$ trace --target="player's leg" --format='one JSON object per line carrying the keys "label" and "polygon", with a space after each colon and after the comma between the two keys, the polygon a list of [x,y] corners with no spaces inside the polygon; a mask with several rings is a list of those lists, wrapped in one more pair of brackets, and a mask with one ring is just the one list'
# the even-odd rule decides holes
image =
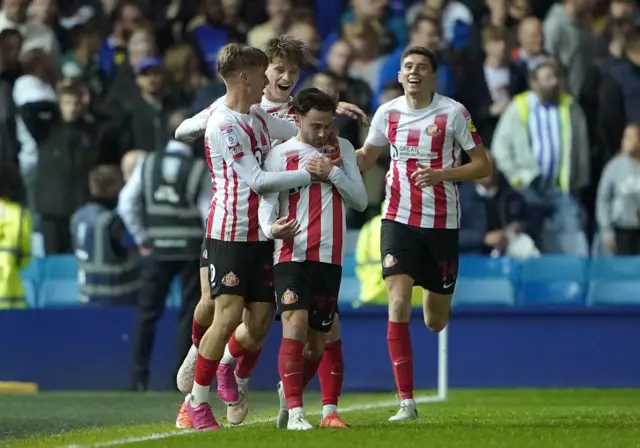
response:
{"label": "player's leg", "polygon": [[282,319],[283,334],[278,359],[278,368],[282,384],[278,386],[281,397],[281,404],[286,404],[286,410],[280,412],[277,421],[277,426],[293,430],[307,430],[313,428],[307,420],[303,407],[304,369],[304,360],[303,353],[307,337],[309,325],[309,308],[311,300],[309,287],[303,276],[303,263],[295,262],[286,262],[274,266],[273,279],[276,294],[278,310]]}
{"label": "player's leg", "polygon": [[339,314],[336,312],[332,328],[327,337],[318,371],[323,403],[322,414],[322,421],[327,423],[328,427],[338,424],[338,427],[344,427],[349,426],[339,417],[338,410],[338,401],[342,391],[344,375],[344,362],[341,337]]}
{"label": "player's leg", "polygon": [[226,344],[242,317],[246,292],[245,284],[248,280],[248,273],[253,267],[251,263],[247,263],[247,259],[252,259],[251,247],[235,243],[212,240],[207,240],[207,249],[209,253],[211,264],[211,294],[215,299],[215,310],[212,324],[205,333],[200,342],[196,363],[194,383],[187,405],[187,411],[196,430],[208,430],[220,428],[215,420],[209,404],[210,396],[210,386],[215,375]]}
{"label": "player's leg", "polygon": [[420,246],[416,246],[416,235],[414,230],[405,225],[383,219],[381,233],[381,256],[383,267],[383,274],[387,288],[389,317],[387,335],[388,346],[398,392],[400,396],[400,410],[396,416],[390,418],[391,421],[411,419],[417,417],[415,401],[413,395],[414,382],[413,377],[413,358],[409,324],[411,313],[411,298],[415,275],[413,273],[421,261],[415,254]]}

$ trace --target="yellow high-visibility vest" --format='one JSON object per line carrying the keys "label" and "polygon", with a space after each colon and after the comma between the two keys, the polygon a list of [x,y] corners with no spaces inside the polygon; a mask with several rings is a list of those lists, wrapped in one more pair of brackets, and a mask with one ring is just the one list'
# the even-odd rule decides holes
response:
{"label": "yellow high-visibility vest", "polygon": [[23,286],[19,274],[20,270],[25,268],[30,263],[31,245],[32,219],[28,210],[17,203],[0,198],[0,309],[21,308],[26,308]]}

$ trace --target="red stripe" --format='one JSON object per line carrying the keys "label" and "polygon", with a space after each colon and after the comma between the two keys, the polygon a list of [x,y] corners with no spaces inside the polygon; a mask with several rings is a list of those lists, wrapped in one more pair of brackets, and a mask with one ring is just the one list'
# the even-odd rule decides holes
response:
{"label": "red stripe", "polygon": [[232,216],[230,241],[236,241],[237,219],[237,212],[238,206],[237,208],[238,196],[238,185],[239,185],[237,173],[232,169],[233,193],[233,204],[234,212]]}
{"label": "red stripe", "polygon": [[[263,127],[263,129],[266,133],[268,137],[268,140],[266,141],[271,141],[269,129],[267,123],[264,118],[259,114],[261,113],[256,113],[255,115],[260,121]],[[264,145],[267,143],[266,142],[262,144]]]}
{"label": "red stripe", "polygon": [[[453,183],[453,187],[455,195],[456,201],[456,217],[457,227],[459,228],[460,217],[459,200],[458,188],[456,183]],[[457,162],[456,153],[456,143],[454,138],[452,141],[451,156],[452,154],[452,163],[451,167],[456,167],[456,160]]]}
{"label": "red stripe", "polygon": [[333,239],[332,246],[331,263],[337,265],[342,265],[343,232],[343,201],[341,196],[337,189],[333,186],[332,193],[332,213]]}
{"label": "red stripe", "polygon": [[[225,236],[226,232],[226,224],[228,213],[227,207],[229,194],[228,188],[229,186],[229,179],[227,173],[227,163],[223,159],[223,166],[224,188],[224,202],[225,212],[223,216],[220,239],[224,241],[226,240]],[[236,213],[236,205],[234,202],[234,207],[232,210],[232,214],[235,215]]]}
{"label": "red stripe", "polygon": [[[387,212],[384,219],[395,220],[398,212],[400,201],[400,180],[396,160],[392,159],[390,168],[392,177],[392,181],[388,201]],[[389,113],[387,135],[390,144],[395,144],[397,135],[397,127],[401,116],[400,112],[394,111]]]}
{"label": "red stripe", "polygon": [[[406,163],[406,176],[409,181],[410,197],[410,212],[408,222],[410,226],[420,227],[422,216],[422,190],[416,186],[410,176],[418,169],[418,159],[409,159]],[[407,139],[407,146],[418,147],[420,143],[421,130],[417,129],[409,129]]]}
{"label": "red stripe", "polygon": [[314,183],[309,186],[308,201],[308,216],[307,239],[307,246],[305,258],[308,261],[320,262],[320,247],[322,228],[322,185],[319,183]]}
{"label": "red stripe", "polygon": [[[247,216],[248,222],[247,237],[247,241],[259,241],[259,221],[258,217],[259,211],[259,196],[250,188],[248,202],[248,212]],[[241,127],[248,136],[250,140],[251,148],[252,153],[255,155],[258,150],[258,143],[256,139],[252,128],[246,123],[239,120]],[[262,164],[262,160],[258,160],[258,163]]]}
{"label": "red stripe", "polygon": [[[290,190],[289,194],[288,215],[288,220],[296,219],[297,206],[300,198],[300,192],[298,191]],[[287,240],[284,240],[283,243],[278,261],[279,263],[291,261],[292,260],[294,239]],[[297,152],[290,152],[286,154],[286,171],[294,171],[298,170],[299,156]]]}
{"label": "red stripe", "polygon": [[[437,114],[434,120],[434,124],[438,127],[439,131],[437,135],[433,136],[431,144],[432,151],[437,156],[431,160],[431,168],[436,169],[443,169],[443,159],[444,143],[446,135],[446,129],[448,118],[448,114]],[[444,184],[433,185],[434,205],[434,228],[446,228],[447,212],[447,198]]]}

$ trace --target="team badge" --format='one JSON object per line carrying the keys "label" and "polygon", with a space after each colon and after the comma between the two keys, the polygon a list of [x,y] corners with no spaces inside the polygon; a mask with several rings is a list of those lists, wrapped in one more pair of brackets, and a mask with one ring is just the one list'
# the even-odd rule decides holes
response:
{"label": "team badge", "polygon": [[428,126],[426,130],[427,135],[431,136],[433,137],[438,135],[441,133],[441,129],[435,124],[432,124]]}
{"label": "team badge", "polygon": [[232,272],[230,272],[223,277],[221,281],[222,284],[228,287],[234,287],[239,285],[239,278]]}
{"label": "team badge", "polygon": [[295,303],[298,301],[298,297],[296,293],[288,289],[283,293],[283,294],[280,300],[282,304],[286,305],[290,305]]}
{"label": "team badge", "polygon": [[397,259],[393,256],[391,254],[387,254],[384,259],[383,262],[383,267],[385,268],[389,268],[397,264]]}

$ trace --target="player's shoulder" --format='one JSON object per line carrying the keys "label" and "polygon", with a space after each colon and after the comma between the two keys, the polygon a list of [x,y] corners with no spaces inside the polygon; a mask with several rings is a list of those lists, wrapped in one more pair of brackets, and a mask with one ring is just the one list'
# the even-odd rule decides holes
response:
{"label": "player's shoulder", "polygon": [[293,150],[300,149],[297,141],[295,137],[288,140],[282,142],[278,144],[271,148],[270,153],[281,156],[284,154]]}
{"label": "player's shoulder", "polygon": [[457,113],[464,115],[468,114],[467,108],[461,103],[454,99],[450,97],[438,94],[435,94],[437,101],[437,108],[443,112],[448,113],[452,115],[459,114]]}
{"label": "player's shoulder", "polygon": [[223,104],[226,98],[226,95],[223,95],[212,103],[209,107],[208,105],[208,109],[213,111],[214,110],[218,108],[221,104]]}
{"label": "player's shoulder", "polygon": [[338,140],[341,152],[350,150],[355,152],[355,148],[353,144],[348,140],[344,138],[338,136]]}
{"label": "player's shoulder", "polygon": [[250,113],[254,114],[259,117],[263,119],[266,119],[269,114],[261,105],[262,104],[253,104],[250,109]]}
{"label": "player's shoulder", "polygon": [[377,110],[376,109],[376,114],[381,114],[387,116],[391,112],[395,111],[400,113],[406,106],[406,101],[404,96],[400,96],[379,106]]}

